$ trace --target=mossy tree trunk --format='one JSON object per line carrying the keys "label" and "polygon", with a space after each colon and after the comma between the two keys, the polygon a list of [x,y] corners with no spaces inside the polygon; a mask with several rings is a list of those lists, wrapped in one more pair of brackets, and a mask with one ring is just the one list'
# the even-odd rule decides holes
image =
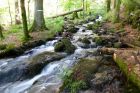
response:
{"label": "mossy tree trunk", "polygon": [[23,23],[23,27],[25,39],[28,39],[30,36],[29,35],[27,21],[26,13],[25,6],[25,1],[24,0],[20,0],[21,14]]}
{"label": "mossy tree trunk", "polygon": [[20,13],[19,10],[19,1],[17,0],[15,0],[15,24],[21,24],[20,16],[19,13]]}
{"label": "mossy tree trunk", "polygon": [[78,13],[77,12],[73,12],[73,19],[78,19],[79,17],[78,18]]}
{"label": "mossy tree trunk", "polygon": [[116,0],[113,0],[113,7],[115,10],[116,4]]}
{"label": "mossy tree trunk", "polygon": [[82,4],[83,10],[83,19],[85,16],[85,0],[82,0]]}
{"label": "mossy tree trunk", "polygon": [[28,22],[30,25],[30,4],[31,0],[28,0]]}
{"label": "mossy tree trunk", "polygon": [[12,21],[12,17],[10,4],[9,0],[8,1],[8,7],[10,18],[11,22],[11,26],[13,22]]}
{"label": "mossy tree trunk", "polygon": [[0,38],[3,39],[4,37],[2,31],[2,26],[0,24]]}
{"label": "mossy tree trunk", "polygon": [[107,7],[107,11],[108,13],[111,9],[111,0],[106,0]]}
{"label": "mossy tree trunk", "polygon": [[43,0],[35,0],[35,4],[34,15],[34,21],[32,26],[30,30],[33,31],[43,31],[41,30],[47,29],[45,25],[45,21],[43,13]]}
{"label": "mossy tree trunk", "polygon": [[115,6],[114,17],[114,22],[119,22],[120,17],[119,16],[121,3],[121,0],[115,0],[116,4]]}

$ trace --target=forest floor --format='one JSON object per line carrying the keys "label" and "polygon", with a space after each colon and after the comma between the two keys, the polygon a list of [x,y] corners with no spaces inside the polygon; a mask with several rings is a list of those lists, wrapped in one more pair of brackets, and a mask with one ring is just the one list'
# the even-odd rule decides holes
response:
{"label": "forest floor", "polygon": [[[138,29],[134,29],[130,26],[132,25],[126,25],[123,27],[125,31],[125,35],[122,35],[121,37],[121,41],[122,41],[129,44],[134,45],[136,47],[140,47],[140,31],[139,33]],[[111,22],[107,22],[109,23],[105,23],[104,26],[104,27],[109,28],[114,28],[115,30],[115,31],[120,29],[121,27],[121,23],[112,24]]]}
{"label": "forest floor", "polygon": [[[125,27],[124,25],[124,30],[125,30],[124,34],[120,36],[120,41],[122,41],[122,42],[127,44],[133,48],[122,48],[122,49],[120,48],[116,49],[114,55],[114,59],[119,62],[118,65],[119,65],[122,70],[123,68],[123,70],[128,77],[130,79],[140,87],[140,33],[137,29],[133,29],[130,25],[126,25]],[[104,27],[109,28],[107,27],[111,28],[115,28],[117,31],[120,27],[120,24],[119,23],[115,24],[110,23],[106,23],[105,22]]]}
{"label": "forest floor", "polygon": [[[24,40],[21,38],[20,39],[17,33],[14,34],[12,34],[8,36],[2,40],[1,39],[0,44],[14,44],[15,47],[19,47],[20,46],[24,43],[25,43]],[[53,37],[54,34],[49,31],[50,32],[46,31],[41,31],[43,32],[30,32],[31,39],[28,41],[26,43],[35,41],[42,40],[47,40],[45,39],[49,38]]]}

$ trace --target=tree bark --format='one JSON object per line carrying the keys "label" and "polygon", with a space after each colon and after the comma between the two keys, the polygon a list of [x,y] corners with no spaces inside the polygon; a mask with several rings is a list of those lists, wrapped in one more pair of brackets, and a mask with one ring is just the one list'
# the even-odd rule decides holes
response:
{"label": "tree bark", "polygon": [[47,29],[45,25],[45,21],[43,13],[43,0],[35,0],[35,4],[34,15],[34,20],[32,28],[29,30],[34,31],[44,31],[42,30]]}
{"label": "tree bark", "polygon": [[68,12],[54,16],[50,17],[47,18],[54,18],[67,15],[71,14],[75,12],[78,12],[83,11],[83,8],[79,8],[81,9],[78,9]]}
{"label": "tree bark", "polygon": [[83,8],[83,19],[85,16],[85,0],[82,0]]}
{"label": "tree bark", "polygon": [[17,0],[15,0],[15,24],[21,24],[20,16],[19,7],[19,1]]}
{"label": "tree bark", "polygon": [[119,22],[120,17],[119,16],[120,10],[121,0],[116,0],[116,4],[114,16],[115,16],[114,22]]}
{"label": "tree bark", "polygon": [[12,17],[10,4],[9,0],[8,1],[8,5],[9,13],[11,21],[11,26],[13,22],[12,21]]}
{"label": "tree bark", "polygon": [[107,6],[107,12],[108,12],[112,9],[110,8],[111,6],[111,0],[106,0]]}
{"label": "tree bark", "polygon": [[25,6],[25,1],[24,0],[20,0],[21,10],[21,14],[23,23],[23,27],[25,39],[29,38],[30,36],[29,35],[27,21],[26,13]]}
{"label": "tree bark", "polygon": [[4,37],[2,31],[2,26],[0,24],[0,38],[3,39]]}
{"label": "tree bark", "polygon": [[30,0],[28,0],[28,22],[30,25]]}

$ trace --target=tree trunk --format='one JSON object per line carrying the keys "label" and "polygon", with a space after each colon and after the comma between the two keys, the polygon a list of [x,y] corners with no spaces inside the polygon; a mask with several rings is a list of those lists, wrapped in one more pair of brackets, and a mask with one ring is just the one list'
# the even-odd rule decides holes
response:
{"label": "tree trunk", "polygon": [[80,18],[78,17],[78,13],[77,12],[73,12],[73,20],[76,19]]}
{"label": "tree trunk", "polygon": [[34,22],[32,28],[29,30],[34,31],[44,31],[42,30],[47,29],[45,25],[45,21],[43,13],[43,0],[35,0],[35,4],[34,15]]}
{"label": "tree trunk", "polygon": [[108,13],[111,9],[110,7],[111,5],[111,0],[108,0],[106,1],[107,5],[107,11]]}
{"label": "tree trunk", "polygon": [[116,0],[113,0],[113,7],[115,10],[116,4]]}
{"label": "tree trunk", "polygon": [[15,24],[21,24],[20,16],[19,7],[19,1],[17,0],[15,0]]}
{"label": "tree trunk", "polygon": [[3,39],[4,37],[2,31],[2,26],[0,24],[0,38]]}
{"label": "tree trunk", "polygon": [[114,16],[115,16],[114,22],[119,22],[120,17],[119,16],[120,10],[121,0],[116,0],[116,4]]}
{"label": "tree trunk", "polygon": [[30,0],[28,0],[28,22],[30,25]]}
{"label": "tree trunk", "polygon": [[28,39],[30,36],[29,35],[27,21],[26,14],[25,5],[25,1],[24,0],[20,0],[21,10],[22,19],[23,23],[23,27],[25,38],[26,39]]}
{"label": "tree trunk", "polygon": [[83,7],[83,19],[85,16],[85,0],[82,1]]}
{"label": "tree trunk", "polygon": [[12,17],[10,4],[9,0],[8,1],[8,5],[9,13],[11,21],[11,26],[12,24]]}
{"label": "tree trunk", "polygon": [[46,17],[49,18],[54,18],[64,16],[71,14],[75,12],[78,12],[83,11],[83,8],[79,8],[81,9],[78,9],[71,11],[61,14],[50,17]]}

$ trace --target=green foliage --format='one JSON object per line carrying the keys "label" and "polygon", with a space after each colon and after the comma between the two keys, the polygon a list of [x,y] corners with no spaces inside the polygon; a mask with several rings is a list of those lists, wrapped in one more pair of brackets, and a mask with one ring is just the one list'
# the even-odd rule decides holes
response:
{"label": "green foliage", "polygon": [[61,17],[57,17],[59,18],[51,19],[46,19],[46,25],[49,30],[56,32],[61,32],[63,28],[64,22],[63,18]]}
{"label": "green foliage", "polygon": [[[63,82],[63,86],[60,88],[60,91],[63,91],[63,88],[65,88],[68,89],[70,91],[70,93],[77,93],[77,91],[84,88],[86,88],[86,83],[83,80],[76,81],[72,78],[73,70],[67,70],[67,71],[65,71],[65,72],[62,79],[65,81]],[[62,89],[62,90],[61,89]]]}
{"label": "green foliage", "polygon": [[11,44],[13,43],[9,44],[6,46],[6,51],[8,51],[14,48],[15,48],[15,44]]}
{"label": "green foliage", "polygon": [[99,4],[95,2],[92,2],[92,5],[90,6],[91,8],[91,13],[95,15],[100,15],[104,16],[106,12],[106,10],[104,2],[101,3],[103,4]]}
{"label": "green foliage", "polygon": [[115,20],[114,18],[113,22],[119,22],[120,17],[119,19],[120,12],[121,0],[116,0],[116,1],[115,5],[116,3],[115,7],[114,16]]}
{"label": "green foliage", "polygon": [[97,22],[93,25],[92,29],[94,30],[98,30],[99,28],[102,24],[101,22]]}
{"label": "green foliage", "polygon": [[22,24],[20,25],[13,25],[10,27],[8,32],[11,33],[16,33],[22,30]]}
{"label": "green foliage", "polygon": [[64,1],[62,0],[61,3],[64,8],[64,10],[69,11],[73,9],[80,8],[82,7],[82,1],[80,0],[75,0],[77,1],[73,0],[68,0]]}
{"label": "green foliage", "polygon": [[107,31],[111,33],[115,33],[115,29],[113,28],[109,28]]}
{"label": "green foliage", "polygon": [[6,49],[6,44],[1,44],[0,46],[0,50],[2,50]]}
{"label": "green foliage", "polygon": [[101,37],[96,37],[95,40],[96,44],[101,45],[103,41]]}
{"label": "green foliage", "polygon": [[87,89],[91,87],[90,83],[92,78],[93,78],[93,74],[95,73],[97,66],[97,61],[95,60],[90,59],[86,59],[82,58],[84,59],[80,59],[78,63],[73,67],[74,68],[68,71],[64,72],[63,76],[63,80],[64,80],[63,84],[60,89],[60,93],[64,90],[65,90],[65,89],[70,91],[70,93],[77,93],[80,91],[78,90],[83,90]]}

